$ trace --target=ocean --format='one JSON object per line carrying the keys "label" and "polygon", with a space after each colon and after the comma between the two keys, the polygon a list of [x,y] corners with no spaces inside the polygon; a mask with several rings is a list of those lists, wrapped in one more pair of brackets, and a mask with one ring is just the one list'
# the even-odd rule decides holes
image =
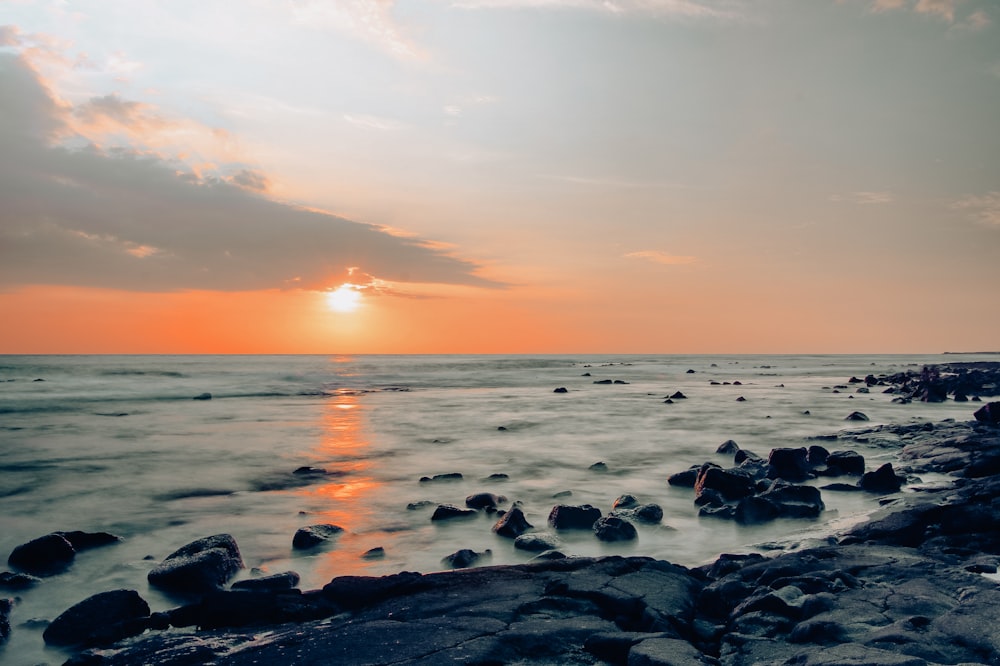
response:
{"label": "ocean", "polygon": [[[70,569],[27,590],[0,594],[20,597],[12,615],[13,636],[0,650],[0,662],[16,664],[61,663],[67,654],[43,645],[44,622],[92,594],[118,588],[136,589],[156,612],[180,604],[146,583],[146,572],[176,548],[201,537],[227,532],[236,537],[248,570],[244,573],[298,571],[303,589],[316,589],[336,576],[441,570],[443,557],[464,548],[492,553],[482,564],[520,563],[534,556],[491,532],[495,515],[431,522],[436,504],[464,505],[466,495],[488,491],[520,503],[530,523],[542,531],[555,504],[592,504],[607,513],[617,496],[628,493],[665,510],[661,525],[639,525],[635,542],[607,544],[586,532],[561,534],[563,552],[572,555],[645,555],[697,567],[724,552],[763,551],[827,536],[860,520],[878,506],[878,498],[867,494],[823,492],[827,509],[818,521],[786,520],[753,527],[698,517],[691,490],[667,485],[667,476],[706,461],[732,464],[714,450],[727,439],[764,457],[774,447],[809,445],[808,438],[887,423],[971,419],[977,403],[896,404],[878,388],[859,394],[849,377],[914,370],[928,364],[996,358],[953,354],[910,356],[0,356],[0,554],[55,530],[108,531],[125,539],[119,544],[80,552]],[[296,553],[290,545],[298,527],[333,522],[346,530],[326,548]],[[892,443],[874,438],[860,450],[870,469],[895,458]],[[421,482],[421,477],[458,473],[460,480]],[[845,422],[852,411],[865,412],[870,423]],[[321,476],[293,473],[305,466],[326,470]],[[380,546],[383,557],[364,556]],[[687,397],[663,402],[678,391]]]}

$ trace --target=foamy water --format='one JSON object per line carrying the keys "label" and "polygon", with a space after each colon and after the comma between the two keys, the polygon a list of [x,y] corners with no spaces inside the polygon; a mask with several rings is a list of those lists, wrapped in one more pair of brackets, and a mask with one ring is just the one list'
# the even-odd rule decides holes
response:
{"label": "foamy water", "polygon": [[[631,356],[627,357],[357,356],[194,357],[190,356],[0,357],[0,554],[54,530],[108,531],[125,538],[121,544],[82,552],[69,570],[17,595],[11,641],[0,649],[0,660],[11,663],[62,663],[66,654],[43,646],[42,623],[93,593],[118,588],[137,589],[156,611],[179,604],[146,584],[146,573],[169,552],[197,538],[224,532],[234,534],[248,567],[274,573],[291,569],[301,574],[303,590],[319,587],[336,575],[440,570],[441,558],[461,548],[493,551],[486,564],[521,563],[533,556],[490,532],[495,516],[430,522],[437,503],[463,505],[466,495],[487,490],[521,502],[529,521],[543,531],[549,511],[557,503],[592,504],[607,512],[616,497],[626,492],[664,507],[663,525],[639,525],[635,543],[606,545],[588,533],[562,534],[564,552],[574,555],[624,554],[653,556],[692,567],[725,552],[745,551],[770,542],[818,537],[850,524],[877,504],[868,494],[824,492],[827,510],[818,521],[781,521],[754,528],[698,517],[691,491],[667,486],[668,475],[709,460],[728,465],[732,458],[713,453],[728,438],[765,457],[771,447],[807,445],[805,438],[860,427],[843,419],[857,409],[872,418],[866,425],[970,417],[976,403],[896,404],[876,387],[868,395],[835,388],[850,377],[919,368],[922,364],[970,360],[960,355],[939,356]],[[298,527],[330,521],[347,530],[330,547],[303,554],[291,551],[291,538]],[[874,443],[861,450],[870,469],[894,457],[894,450]],[[294,470],[302,466],[325,468],[329,475],[306,485],[295,485]],[[421,476],[461,472],[461,481],[420,483]],[[381,560],[361,557],[375,546],[386,549]],[[688,397],[666,405],[662,399],[678,390]],[[606,463],[606,473],[589,469],[596,462]],[[210,392],[212,400],[191,400]],[[628,383],[594,384],[607,379]]]}

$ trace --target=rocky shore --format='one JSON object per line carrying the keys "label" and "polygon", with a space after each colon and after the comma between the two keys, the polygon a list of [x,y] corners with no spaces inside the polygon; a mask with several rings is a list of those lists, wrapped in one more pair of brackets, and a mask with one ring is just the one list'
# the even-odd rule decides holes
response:
{"label": "rocky shore", "polygon": [[[153,613],[136,590],[116,590],[93,596],[63,613],[46,627],[45,642],[75,650],[67,664],[489,664],[721,664],[870,665],[1000,664],[1000,402],[974,404],[976,420],[852,429],[800,449],[774,450],[765,458],[733,448],[734,467],[707,464],[687,472],[693,497],[708,521],[719,518],[750,522],[784,516],[810,517],[823,508],[817,487],[799,483],[807,478],[838,477],[826,492],[872,492],[883,506],[869,521],[815,543],[789,544],[775,555],[724,554],[707,566],[688,568],[645,557],[574,558],[547,549],[532,563],[422,574],[405,572],[383,577],[338,576],[321,589],[301,591],[294,571],[227,584],[243,564],[237,543],[227,535],[210,536],[178,549],[150,571],[149,584],[174,592],[183,602],[170,611]],[[114,536],[55,532],[14,550],[0,589],[16,589],[71,564],[76,549],[113,545]],[[941,396],[942,374],[927,371],[899,377],[857,379],[867,387],[884,385],[904,399],[935,400]],[[978,396],[996,388],[997,368],[976,368],[950,374],[944,395]],[[849,454],[853,442],[897,450],[896,466],[870,478]],[[525,531],[515,506],[497,521],[496,531],[512,526],[511,538]],[[14,602],[0,599],[0,642],[9,634]],[[336,536],[336,526],[317,525],[301,536],[302,542]],[[602,525],[641,518],[626,501],[618,515],[601,516]],[[585,507],[564,507],[549,518],[550,526],[588,512]],[[947,475],[947,482],[923,485],[921,475]],[[973,372],[978,383],[952,381]]]}

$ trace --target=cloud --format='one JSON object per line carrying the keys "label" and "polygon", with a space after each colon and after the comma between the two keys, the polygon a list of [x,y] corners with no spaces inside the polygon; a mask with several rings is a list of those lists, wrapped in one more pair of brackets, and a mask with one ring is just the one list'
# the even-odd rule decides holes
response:
{"label": "cloud", "polygon": [[110,122],[137,134],[142,123],[158,117],[153,108],[114,96],[97,97],[76,106],[55,100],[24,56],[0,52],[0,248],[0,287],[36,284],[89,286],[140,291],[213,290],[234,291],[279,288],[322,289],[345,279],[349,266],[380,280],[494,287],[501,286],[476,275],[478,266],[417,238],[396,236],[376,227],[266,198],[268,179],[265,173],[238,165],[223,164],[207,176],[174,159],[124,144],[104,149],[71,131],[75,123]]}
{"label": "cloud", "polygon": [[403,129],[407,126],[403,123],[393,119],[364,114],[344,114],[343,119],[350,124],[367,129],[386,131],[391,131]]}
{"label": "cloud", "polygon": [[[873,12],[884,12],[905,9],[911,9],[916,13],[940,18],[950,23],[955,21],[957,7],[965,0],[867,0]],[[989,18],[982,12],[978,12],[969,17],[970,27],[978,28],[989,24]],[[985,18],[986,24],[981,23]]]}
{"label": "cloud", "polygon": [[604,12],[612,14],[634,14],[654,16],[733,18],[740,15],[731,9],[733,2],[724,0],[539,0],[454,0],[450,3],[453,7],[465,9],[543,8],[560,9],[575,9]]}
{"label": "cloud", "polygon": [[664,252],[652,250],[638,251],[625,254],[624,257],[646,260],[655,263],[665,265],[689,265],[697,262],[699,258],[692,256],[687,256],[671,255]]}
{"label": "cloud", "polygon": [[295,22],[304,26],[317,29],[331,29],[367,42],[397,58],[404,59],[419,59],[424,57],[422,51],[405,37],[392,15],[396,0],[337,0],[333,2],[326,0],[292,0],[289,4]]}
{"label": "cloud", "polygon": [[891,203],[894,199],[892,192],[882,191],[858,191],[844,194],[835,194],[830,196],[830,200],[836,202],[841,202],[852,203],[860,205],[874,205]]}
{"label": "cloud", "polygon": [[1000,228],[1000,191],[992,191],[982,196],[968,196],[953,203],[951,208],[967,211],[971,218],[984,225]]}

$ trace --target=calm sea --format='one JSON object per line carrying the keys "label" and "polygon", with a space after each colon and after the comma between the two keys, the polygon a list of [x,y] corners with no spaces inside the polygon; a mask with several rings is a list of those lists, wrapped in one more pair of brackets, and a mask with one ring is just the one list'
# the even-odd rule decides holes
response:
{"label": "calm sea", "polygon": [[[463,505],[466,495],[487,490],[520,502],[530,522],[544,530],[548,513],[556,503],[593,504],[605,511],[624,492],[664,507],[663,525],[639,525],[638,541],[623,545],[604,545],[588,533],[563,535],[563,552],[576,555],[631,554],[652,556],[695,566],[718,555],[827,534],[857,521],[878,502],[868,495],[824,493],[827,510],[818,522],[784,521],[753,528],[697,517],[690,490],[668,487],[667,476],[708,460],[728,464],[730,459],[713,453],[725,439],[765,456],[772,447],[804,445],[806,438],[859,427],[843,419],[854,410],[865,412],[873,424],[971,418],[975,403],[895,404],[875,387],[869,395],[837,388],[853,376],[917,369],[924,365],[992,356],[852,356],[0,356],[0,553],[54,530],[108,531],[125,538],[121,544],[81,553],[68,571],[19,594],[10,643],[0,649],[0,661],[11,663],[62,663],[65,654],[43,647],[40,624],[93,593],[118,588],[137,589],[156,611],[178,605],[147,585],[146,574],[165,555],[196,538],[224,532],[235,535],[248,567],[274,573],[291,569],[301,573],[303,589],[315,589],[337,575],[440,570],[441,558],[461,548],[492,551],[491,564],[524,562],[532,556],[491,532],[492,517],[430,522],[436,503]],[[300,526],[331,522],[346,529],[331,547],[306,554],[292,552],[291,537]],[[893,450],[873,442],[862,451],[870,469],[894,456]],[[293,471],[304,465],[327,470],[328,474],[303,486]],[[460,472],[460,481],[420,483],[421,477]],[[385,548],[381,560],[361,557],[375,547]],[[678,391],[688,397],[666,404],[663,398]],[[604,473],[590,469],[598,461],[606,464]]]}

